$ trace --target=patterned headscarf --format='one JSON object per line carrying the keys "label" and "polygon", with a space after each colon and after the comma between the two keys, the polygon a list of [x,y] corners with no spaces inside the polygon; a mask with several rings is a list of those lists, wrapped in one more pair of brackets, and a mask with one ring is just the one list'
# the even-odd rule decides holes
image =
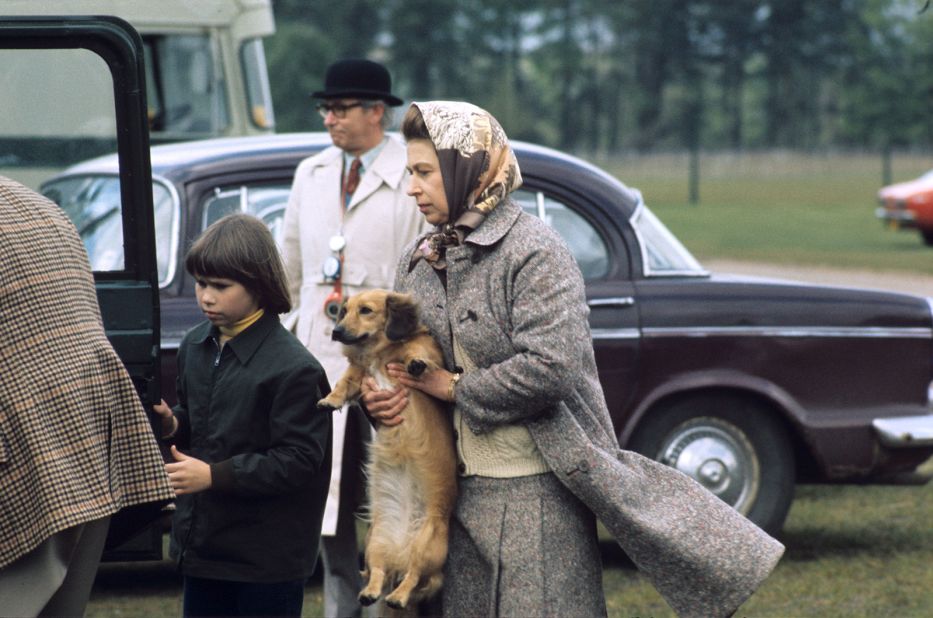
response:
{"label": "patterned headscarf", "polygon": [[438,155],[449,211],[449,220],[422,239],[412,257],[410,269],[423,257],[436,269],[446,269],[445,253],[447,247],[459,245],[468,234],[479,226],[490,212],[511,192],[521,186],[522,180],[517,161],[510,147],[505,132],[493,116],[477,106],[465,102],[432,101],[412,103],[421,113]]}

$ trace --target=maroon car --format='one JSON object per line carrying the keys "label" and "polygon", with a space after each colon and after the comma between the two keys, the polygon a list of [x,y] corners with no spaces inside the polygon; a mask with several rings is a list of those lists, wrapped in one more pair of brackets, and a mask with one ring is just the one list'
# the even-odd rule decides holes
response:
{"label": "maroon car", "polygon": [[[640,193],[582,160],[537,146],[514,143],[525,184],[514,195],[521,205],[559,230],[574,252],[586,281],[593,340],[600,375],[620,443],[684,471],[771,533],[781,529],[797,483],[904,482],[933,452],[933,417],[930,402],[933,356],[933,329],[930,300],[908,295],[709,274],[647,208]],[[209,223],[232,211],[246,211],[264,219],[278,238],[289,187],[297,162],[330,143],[326,134],[298,134],[197,142],[152,148],[153,185],[160,275],[164,397],[173,399],[174,353],[184,332],[202,318],[195,304],[192,279],[183,270],[183,251]],[[97,270],[120,262],[122,243],[110,220],[116,216],[117,159],[101,158],[74,167],[44,184],[43,191],[62,205],[81,229]]]}

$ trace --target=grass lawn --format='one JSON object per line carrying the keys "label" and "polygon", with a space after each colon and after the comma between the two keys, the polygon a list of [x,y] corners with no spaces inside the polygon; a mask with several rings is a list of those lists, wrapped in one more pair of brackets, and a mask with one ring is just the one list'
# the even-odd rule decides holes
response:
{"label": "grass lawn", "polygon": [[[933,615],[933,514],[933,485],[897,487],[871,486],[800,486],[781,538],[787,547],[787,553],[766,583],[740,610],[736,616],[787,618],[792,617],[923,617]],[[117,617],[180,616],[181,584],[170,562],[142,564],[110,564],[101,567],[87,612],[89,618]],[[610,616],[621,618],[674,617],[673,612],[609,539],[603,541],[604,585]],[[321,616],[321,581],[314,579],[307,588],[304,616]]]}
{"label": "grass lawn", "polygon": [[[800,486],[781,538],[788,550],[772,575],[755,595],[737,612],[737,616],[786,618],[795,617],[846,618],[890,616],[919,618],[933,615],[933,528],[929,523],[933,513],[933,486],[922,487],[840,486]],[[674,617],[673,613],[639,573],[608,563],[604,573],[604,585],[611,617]]]}
{"label": "grass lawn", "polygon": [[[874,216],[877,189],[881,186],[881,157],[864,155],[836,155],[828,156],[770,153],[742,155],[704,155],[700,163],[699,204],[688,204],[688,160],[686,156],[660,156],[593,161],[630,186],[640,189],[648,205],[699,259],[724,258],[749,261],[933,273],[933,247],[925,247],[916,231],[887,230]],[[933,167],[933,156],[895,156],[893,169],[894,181],[910,180]]]}

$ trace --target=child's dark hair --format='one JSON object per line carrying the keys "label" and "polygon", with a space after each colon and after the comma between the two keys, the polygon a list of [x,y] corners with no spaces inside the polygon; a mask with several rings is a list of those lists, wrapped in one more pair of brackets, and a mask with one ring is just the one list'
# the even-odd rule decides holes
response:
{"label": "child's dark hair", "polygon": [[406,141],[417,139],[426,139],[433,142],[425,122],[422,114],[416,105],[412,104],[407,111],[401,123],[401,131],[403,136]]}
{"label": "child's dark hair", "polygon": [[269,229],[255,216],[238,213],[225,216],[208,227],[195,242],[186,255],[185,264],[186,270],[193,276],[215,277],[234,280],[242,285],[255,296],[261,308],[277,314],[289,312],[291,308],[285,273],[279,253]]}

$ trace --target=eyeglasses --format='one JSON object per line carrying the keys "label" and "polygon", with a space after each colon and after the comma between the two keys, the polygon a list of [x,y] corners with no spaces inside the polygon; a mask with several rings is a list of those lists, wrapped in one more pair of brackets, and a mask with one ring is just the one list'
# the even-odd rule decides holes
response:
{"label": "eyeglasses", "polygon": [[340,119],[345,118],[348,110],[357,107],[363,107],[367,106],[362,102],[358,101],[351,103],[332,103],[324,102],[316,104],[316,109],[322,118],[326,118],[329,113],[333,113],[336,118]]}

